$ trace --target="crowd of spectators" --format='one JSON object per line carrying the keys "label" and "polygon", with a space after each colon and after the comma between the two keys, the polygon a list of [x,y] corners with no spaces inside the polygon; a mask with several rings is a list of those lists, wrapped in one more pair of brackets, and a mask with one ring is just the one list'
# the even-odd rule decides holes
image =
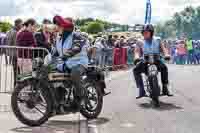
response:
{"label": "crowd of spectators", "polygon": [[172,63],[175,64],[181,65],[188,64],[200,64],[200,41],[198,40],[193,40],[190,38],[188,39],[186,39],[178,40],[170,42],[168,40],[168,44],[167,42],[169,49],[172,59]]}
{"label": "crowd of spectators", "polygon": [[[98,65],[115,66],[119,66],[123,68],[126,68],[133,65],[134,55],[133,57],[134,52],[133,51],[138,39],[134,37],[126,37],[122,35],[113,35],[104,33],[100,33],[96,35],[90,35],[85,32],[81,34],[88,40],[89,49],[88,54],[91,62]],[[9,32],[5,33],[0,33],[0,45],[16,46],[21,47],[36,47],[45,48],[50,51],[55,44],[58,34],[51,31],[48,26],[53,22],[45,18],[40,28],[35,19],[29,19],[24,22],[20,19],[17,19],[13,28]],[[200,64],[200,41],[196,41],[191,39],[187,39],[172,41],[164,41],[165,46],[167,47],[171,55],[172,63],[177,64]],[[11,62],[16,63],[17,58],[12,58],[15,60]],[[76,32],[80,32],[78,29]]]}

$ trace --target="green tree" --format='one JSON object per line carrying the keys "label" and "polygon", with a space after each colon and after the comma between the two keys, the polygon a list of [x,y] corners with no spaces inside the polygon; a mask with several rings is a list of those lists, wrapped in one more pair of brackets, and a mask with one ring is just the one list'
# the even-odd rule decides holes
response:
{"label": "green tree", "polygon": [[10,23],[6,22],[1,22],[0,25],[0,31],[5,33],[11,29],[12,27],[12,25]]}
{"label": "green tree", "polygon": [[86,32],[87,30],[87,26],[81,26],[80,28],[81,32]]}
{"label": "green tree", "polygon": [[162,25],[162,26],[158,24],[157,27],[158,28],[157,31],[158,33],[156,34],[161,34],[165,37],[172,37],[175,35],[179,37],[183,35],[186,35],[187,37],[191,37],[195,39],[200,39],[200,7],[194,8],[190,6],[188,7],[186,7],[183,11],[175,13],[172,19],[169,20],[163,24]]}
{"label": "green tree", "polygon": [[98,22],[90,22],[87,27],[87,32],[93,34],[95,34],[99,32],[103,32],[104,30],[104,25]]}

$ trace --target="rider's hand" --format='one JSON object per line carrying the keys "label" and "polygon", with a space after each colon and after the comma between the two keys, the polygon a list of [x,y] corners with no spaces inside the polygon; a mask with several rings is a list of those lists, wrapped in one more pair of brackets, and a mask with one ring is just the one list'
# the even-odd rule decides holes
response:
{"label": "rider's hand", "polygon": [[62,56],[62,58],[61,56],[62,60],[67,60],[69,58],[66,56]]}
{"label": "rider's hand", "polygon": [[95,59],[91,59],[90,62],[91,65],[95,64]]}
{"label": "rider's hand", "polygon": [[135,59],[134,62],[135,66],[136,65],[142,60],[138,58],[139,59]]}
{"label": "rider's hand", "polygon": [[66,53],[62,56],[62,60],[67,60],[70,56],[71,58],[71,55],[67,53]]}

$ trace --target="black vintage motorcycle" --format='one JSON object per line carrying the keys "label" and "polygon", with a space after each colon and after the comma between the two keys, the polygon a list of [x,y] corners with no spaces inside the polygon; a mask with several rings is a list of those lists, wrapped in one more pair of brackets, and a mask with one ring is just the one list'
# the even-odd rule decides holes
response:
{"label": "black vintage motorcycle", "polygon": [[[155,107],[159,107],[160,105],[159,98],[161,95],[160,91],[161,91],[158,79],[158,73],[159,73],[156,63],[158,62],[156,61],[161,61],[161,56],[156,54],[147,54],[149,55],[144,55],[144,63],[147,64],[147,70],[146,72],[144,76],[143,74],[143,80],[145,88],[146,93],[152,100],[152,102]],[[171,58],[169,57],[168,57],[163,58],[167,61]]]}
{"label": "black vintage motorcycle", "polygon": [[[70,78],[70,72],[62,73],[57,70],[55,64],[51,63],[44,63],[45,61],[39,58],[33,60],[33,64],[32,65],[33,69],[32,73],[26,74],[28,75],[23,75],[18,79],[17,84],[11,98],[11,104],[13,111],[15,115],[18,119],[20,121],[24,124],[30,126],[39,126],[46,122],[51,117],[57,115],[62,115],[66,114],[80,112],[85,117],[89,119],[93,119],[97,118],[100,113],[102,109],[103,103],[103,92],[104,86],[100,80],[98,73],[105,70],[94,66],[88,67],[87,71],[82,77],[82,81],[84,85],[84,90],[85,96],[83,104],[80,105],[81,107],[77,109],[76,100],[74,96],[75,92],[74,86]],[[56,62],[63,61],[57,57]]]}

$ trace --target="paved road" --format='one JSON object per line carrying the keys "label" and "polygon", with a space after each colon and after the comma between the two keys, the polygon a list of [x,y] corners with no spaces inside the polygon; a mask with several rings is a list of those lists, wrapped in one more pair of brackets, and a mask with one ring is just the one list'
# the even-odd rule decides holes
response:
{"label": "paved road", "polygon": [[[29,128],[23,125],[15,119],[11,112],[0,112],[0,123],[5,123],[0,125],[0,133],[135,133],[133,132],[142,133],[199,133],[200,129],[199,122],[200,124],[200,98],[199,94],[200,84],[200,66],[176,66],[170,65],[169,68],[170,76],[170,80],[174,90],[175,96],[170,98],[166,97],[161,97],[162,104],[160,109],[156,109],[152,108],[150,104],[150,100],[146,98],[138,100],[135,99],[135,82],[134,84],[131,71],[125,71],[114,73],[112,75],[112,81],[108,82],[108,88],[112,88],[112,94],[106,97],[105,96],[103,110],[98,120],[87,121],[79,114],[74,114],[52,118],[48,123],[41,127],[33,128]],[[0,104],[6,103],[4,102],[9,100],[9,96],[3,95],[0,98]],[[5,109],[5,110],[9,111],[9,108]],[[0,108],[4,108],[2,105]]]}

